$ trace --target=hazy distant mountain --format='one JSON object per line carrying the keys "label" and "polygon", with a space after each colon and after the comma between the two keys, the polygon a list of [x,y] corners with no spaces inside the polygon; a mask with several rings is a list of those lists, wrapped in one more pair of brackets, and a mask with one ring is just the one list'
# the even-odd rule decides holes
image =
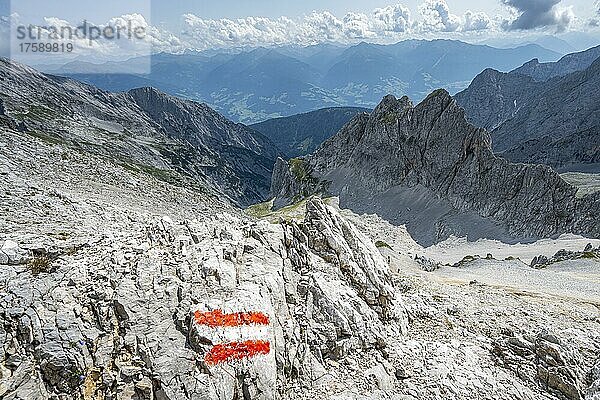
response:
{"label": "hazy distant mountain", "polygon": [[347,107],[335,107],[322,109],[302,114],[272,119],[251,125],[251,127],[262,133],[272,141],[289,157],[295,157],[312,153],[319,145],[337,132],[358,113],[370,111],[368,108]]}
{"label": "hazy distant mountain", "polygon": [[566,54],[576,52],[579,48],[556,36],[548,35],[547,35],[536,38],[516,40],[500,37],[488,39],[481,43],[494,47],[501,48],[513,48],[530,44],[534,44],[563,55]]}
{"label": "hazy distant mountain", "polygon": [[488,69],[475,78],[469,88],[454,97],[465,110],[470,121],[491,131],[493,149],[512,161],[543,163],[560,170],[600,171],[600,103],[597,99],[596,93],[600,81],[600,46],[584,52],[567,55],[557,63],[541,64],[534,60],[507,74]]}
{"label": "hazy distant mountain", "polygon": [[[374,107],[384,94],[407,95],[418,101],[434,88],[443,87],[453,93],[465,88],[477,73],[487,67],[508,71],[535,57],[544,62],[559,59],[559,54],[536,45],[527,45],[512,49],[501,49],[449,40],[408,40],[391,45],[378,45],[363,43],[344,48],[329,43],[306,47],[288,46],[272,49],[260,48],[238,52],[211,53],[157,54],[150,59],[140,58],[109,66],[121,75],[95,74],[96,67],[82,63],[69,65],[51,72],[76,78],[108,90],[127,90],[141,86],[152,86],[169,93],[208,103],[218,111],[235,121],[253,123],[270,118],[292,115],[317,109],[338,106]],[[151,74],[122,75],[123,71],[131,71],[139,64],[151,62]]]}

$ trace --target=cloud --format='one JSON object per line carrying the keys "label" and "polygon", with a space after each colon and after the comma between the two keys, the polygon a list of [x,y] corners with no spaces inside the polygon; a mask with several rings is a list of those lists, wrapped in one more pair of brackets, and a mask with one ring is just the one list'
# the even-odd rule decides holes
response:
{"label": "cloud", "polygon": [[349,12],[340,18],[327,11],[314,12],[299,18],[281,17],[277,18],[251,17],[232,19],[206,19],[193,14],[184,14],[182,28],[179,37],[186,46],[195,49],[266,46],[290,44],[309,45],[325,42],[351,43],[360,40],[382,41],[401,40],[409,34],[426,34],[438,32],[460,32],[483,31],[491,29],[495,26],[493,22],[485,13],[468,11],[461,17],[451,13],[445,0],[426,0],[419,9],[422,18],[418,21],[412,21],[410,9],[402,4],[395,4],[375,9],[369,13]]}
{"label": "cloud", "polygon": [[383,31],[398,32],[405,32],[409,29],[411,17],[410,10],[406,7],[400,4],[389,6],[383,8],[378,8],[373,11],[373,24],[379,29]]}
{"label": "cloud", "polygon": [[463,26],[462,30],[466,32],[473,31],[480,31],[488,29],[492,26],[492,21],[490,17],[486,14],[482,12],[473,12],[469,10],[465,12]]}
{"label": "cloud", "polygon": [[513,12],[517,16],[511,20],[504,20],[502,24],[503,29],[510,31],[513,30],[526,30],[540,28],[554,27],[557,32],[562,32],[569,26],[574,19],[574,14],[571,7],[564,8],[557,6],[562,0],[502,0],[503,4],[507,5]]}
{"label": "cloud", "polygon": [[326,41],[345,42],[363,39],[376,39],[405,33],[410,31],[411,21],[410,9],[400,4],[380,8],[376,8],[369,14],[350,12],[339,18],[327,11],[321,12],[313,12],[301,18],[295,19],[285,17],[275,18],[249,17],[237,19],[221,19],[215,20],[202,18],[193,14],[184,14],[183,21],[182,39],[197,49],[201,49],[213,47],[233,47],[267,45],[276,45],[290,43],[305,45],[318,43]]}
{"label": "cloud", "polygon": [[[13,14],[9,20],[4,17],[0,18],[0,34],[8,28],[9,32],[9,44],[12,44],[12,57],[21,60],[35,59],[39,62],[48,57],[41,53],[14,52],[22,42],[33,41],[61,46],[72,46],[72,50],[62,51],[56,54],[57,58],[72,58],[76,56],[83,57],[89,60],[100,60],[123,59],[150,54],[163,51],[176,52],[183,51],[185,47],[180,39],[174,35],[149,24],[142,15],[133,13],[119,16],[97,25],[89,21],[74,23],[55,17],[44,17],[42,25],[35,25],[23,20],[18,14]],[[22,38],[18,37],[19,27],[24,28],[28,37]],[[6,49],[0,47],[0,51],[6,54]]]}
{"label": "cloud", "polygon": [[453,14],[451,14],[448,6],[445,0],[427,0],[418,8],[421,14],[423,19],[420,25],[420,29],[423,31],[434,32],[438,31],[447,32],[451,32],[458,31],[461,26],[461,22],[459,17]]}
{"label": "cloud", "polygon": [[600,27],[600,0],[599,0],[594,3],[594,17],[590,18],[588,22],[588,26],[594,28]]}
{"label": "cloud", "polygon": [[[327,11],[316,11],[298,18],[291,18],[284,16],[278,18],[258,17],[252,16],[234,19],[208,19],[192,14],[182,14],[181,31],[172,33],[160,27],[150,25],[141,14],[122,15],[97,26],[126,26],[131,25],[144,28],[145,36],[143,40],[135,41],[112,41],[101,38],[90,44],[88,39],[78,40],[73,44],[79,49],[78,54],[103,55],[117,56],[129,53],[133,56],[146,53],[150,47],[152,52],[181,52],[187,49],[201,50],[220,48],[234,48],[293,44],[298,45],[311,45],[325,42],[352,43],[362,40],[377,42],[388,42],[401,40],[411,36],[424,36],[441,32],[465,32],[490,30],[497,26],[485,13],[468,11],[462,17],[452,14],[445,0],[423,0],[423,4],[419,8],[419,20],[414,22],[409,8],[402,4],[393,4],[364,13],[350,12],[342,16],[336,16]],[[75,24],[56,18],[46,18],[46,25],[71,26]]]}

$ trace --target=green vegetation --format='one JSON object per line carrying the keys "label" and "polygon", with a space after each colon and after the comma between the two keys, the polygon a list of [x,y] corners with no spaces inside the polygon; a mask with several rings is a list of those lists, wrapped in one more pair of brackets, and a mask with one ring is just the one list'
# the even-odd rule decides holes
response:
{"label": "green vegetation", "polygon": [[478,257],[476,257],[471,255],[467,255],[458,263],[461,265],[475,261]]}
{"label": "green vegetation", "polygon": [[[304,217],[306,209],[306,202],[308,201],[309,197],[308,197],[277,210],[273,210],[273,204],[275,199],[248,207],[245,211],[248,216],[266,220],[272,223],[279,223],[280,218],[286,221],[297,220],[302,220]],[[326,199],[322,200],[327,204],[331,203]]]}
{"label": "green vegetation", "polygon": [[69,143],[66,141],[61,137],[50,134],[45,133],[38,131],[33,131],[27,130],[26,133],[47,143],[53,145],[57,145],[61,144],[65,145]]}
{"label": "green vegetation", "polygon": [[18,121],[23,121],[27,119],[42,121],[46,121],[56,119],[61,116],[57,111],[46,106],[40,105],[30,105],[27,111],[17,112],[17,111],[9,113],[11,117]]}
{"label": "green vegetation", "polygon": [[181,176],[175,172],[170,170],[161,169],[156,167],[132,162],[121,162],[120,165],[127,170],[133,172],[141,172],[151,176],[159,180],[170,184],[177,185],[182,183]]}
{"label": "green vegetation", "polygon": [[48,273],[53,272],[53,269],[51,259],[46,255],[37,255],[28,263],[28,267],[34,277],[42,273]]}
{"label": "green vegetation", "polygon": [[296,203],[318,192],[319,185],[323,186],[323,182],[311,175],[312,169],[308,163],[303,158],[293,158],[289,160],[289,165],[290,171],[296,181],[301,184],[301,192],[297,194],[293,197],[293,202]]}
{"label": "green vegetation", "polygon": [[386,248],[391,249],[391,246],[386,243],[386,242],[379,240],[375,242],[375,246],[378,248]]}
{"label": "green vegetation", "polygon": [[399,114],[395,112],[390,112],[386,112],[386,113],[380,117],[380,121],[387,125],[395,123],[398,119],[399,118]]}
{"label": "green vegetation", "polygon": [[584,252],[581,256],[580,258],[589,259],[599,259],[600,257],[594,252],[590,251],[588,252]]}
{"label": "green vegetation", "polygon": [[290,170],[296,179],[300,182],[304,182],[314,180],[314,179],[310,173],[309,167],[304,159],[298,158],[293,158],[289,160]]}
{"label": "green vegetation", "polygon": [[273,204],[274,199],[268,201],[249,206],[245,211],[249,215],[256,218],[263,218],[268,216],[272,214],[272,210]]}

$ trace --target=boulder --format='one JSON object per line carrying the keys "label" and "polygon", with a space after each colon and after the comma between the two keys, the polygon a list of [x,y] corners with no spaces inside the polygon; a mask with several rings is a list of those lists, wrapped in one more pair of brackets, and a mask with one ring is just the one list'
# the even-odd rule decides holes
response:
{"label": "boulder", "polygon": [[19,247],[18,243],[10,240],[6,240],[3,244],[0,250],[0,264],[4,264],[17,265],[25,263],[27,260],[27,252]]}

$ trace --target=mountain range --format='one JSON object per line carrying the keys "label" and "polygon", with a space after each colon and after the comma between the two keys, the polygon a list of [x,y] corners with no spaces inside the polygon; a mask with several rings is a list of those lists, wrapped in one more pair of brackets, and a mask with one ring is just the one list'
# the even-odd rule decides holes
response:
{"label": "mountain range", "polygon": [[595,97],[596,88],[600,86],[600,46],[581,52],[568,55],[554,63],[540,63],[535,59],[508,73],[487,69],[477,76],[468,88],[455,96],[456,100],[465,110],[469,120],[474,124],[490,131],[494,151],[513,162],[543,163],[561,171],[574,171],[595,172],[600,171],[600,104]]}
{"label": "mountain range", "polygon": [[337,107],[333,108],[327,108],[296,115],[271,119],[263,122],[251,125],[252,128],[262,133],[274,142],[284,153],[287,157],[295,157],[312,153],[319,145],[339,131],[342,127],[356,115],[361,112],[370,112],[371,110],[366,108],[352,107]]}
{"label": "mountain range", "polygon": [[211,193],[228,197],[236,204],[245,205],[264,200],[268,193],[272,168],[279,151],[268,138],[247,126],[231,122],[204,104],[177,98],[148,87],[135,89],[122,93],[110,93],[72,79],[42,74],[28,67],[0,58],[0,96],[3,100],[4,113],[23,131],[49,142],[57,142],[107,157],[130,168],[151,173],[162,179],[170,180],[184,176]]}
{"label": "mountain range", "polygon": [[[510,127],[517,142],[538,123],[543,129],[585,127],[589,144],[599,133],[589,122],[595,117],[598,60],[571,68],[576,57],[555,65],[528,65],[533,76],[553,76],[544,82],[520,73],[485,72],[493,84],[475,92],[464,109],[446,89],[436,89],[416,105],[406,97],[383,96],[372,112],[354,108],[330,108],[264,122],[252,127],[233,122],[205,104],[177,97],[147,85],[116,93],[0,59],[0,349],[0,398],[8,400],[88,399],[232,400],[535,399],[580,400],[600,397],[600,341],[598,303],[600,288],[600,175],[578,174],[569,183],[548,165],[511,163],[505,150],[495,155],[490,132],[468,121],[465,108],[493,128]],[[205,70],[206,76],[240,79],[240,88],[277,87],[268,77],[286,77],[286,72],[256,64],[254,69],[224,60],[218,73]],[[185,71],[187,57],[209,59],[215,55],[185,54],[169,85],[182,86],[200,76],[191,68]],[[340,58],[346,48],[310,48],[315,64],[335,53]],[[298,66],[301,49],[281,48],[290,69]],[[343,126],[308,156],[284,160],[285,152],[300,154],[311,150],[339,126]],[[313,68],[288,75],[298,82],[313,75]],[[583,146],[581,135],[565,135],[561,138]],[[512,92],[521,96],[517,111]],[[503,98],[504,82],[512,90]],[[433,68],[443,75],[443,63]]]}
{"label": "mountain range", "polygon": [[405,224],[411,236],[424,245],[435,243],[454,235],[472,240],[484,237],[505,240],[528,240],[570,232],[595,236],[600,235],[600,226],[595,221],[600,210],[600,193],[577,198],[576,190],[548,166],[515,164],[493,154],[489,133],[468,123],[464,111],[446,90],[436,90],[415,107],[407,97],[400,99],[387,95],[371,114],[359,114],[340,131],[309,156],[285,161],[280,158],[274,170],[271,194],[276,197],[275,206],[281,207],[316,193],[340,197],[340,207],[349,208],[358,213],[374,213],[397,225]]}
{"label": "mountain range", "polygon": [[[477,73],[488,67],[508,71],[535,57],[543,61],[554,61],[561,55],[533,43],[508,50],[450,40],[407,40],[391,45],[361,43],[347,48],[328,44],[303,47],[260,48],[234,53],[215,53],[160,54],[118,62],[109,63],[101,66],[77,61],[45,72],[76,78],[108,91],[124,91],[143,86],[151,86],[170,94],[206,103],[231,120],[247,123],[255,123],[271,118],[291,115],[328,107],[353,106],[373,108],[385,94],[406,95],[418,101],[435,88],[444,87],[453,94],[465,88]],[[139,65],[151,64],[151,72],[145,75],[137,73]]]}

